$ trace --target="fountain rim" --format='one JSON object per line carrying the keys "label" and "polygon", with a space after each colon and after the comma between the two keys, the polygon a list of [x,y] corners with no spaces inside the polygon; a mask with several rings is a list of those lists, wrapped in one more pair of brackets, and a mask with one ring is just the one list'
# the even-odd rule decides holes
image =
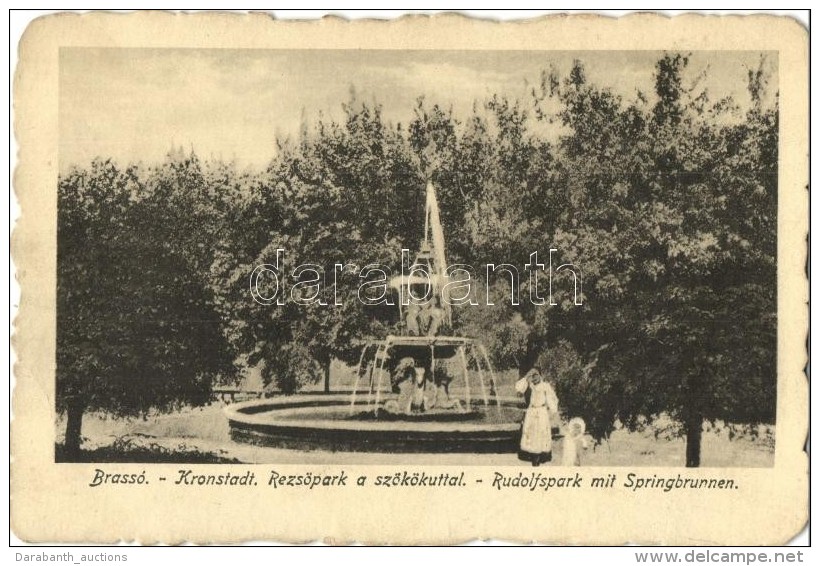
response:
{"label": "fountain rim", "polygon": [[[398,432],[441,433],[460,432],[464,433],[477,432],[514,432],[520,430],[520,422],[498,423],[476,423],[468,421],[373,421],[310,419],[294,420],[286,418],[287,410],[310,407],[321,409],[323,405],[311,405],[318,400],[326,401],[330,407],[350,407],[350,393],[311,394],[301,393],[272,398],[247,401],[228,405],[222,409],[230,423],[249,425],[295,429],[376,432]],[[497,401],[501,406],[520,405],[520,399],[515,397],[498,397]],[[263,419],[253,414],[245,411],[260,407],[270,407]],[[281,418],[271,417],[271,411],[275,412],[278,406],[282,412]],[[369,406],[363,401],[355,404],[365,409]],[[299,401],[304,401],[303,405],[299,406]]]}

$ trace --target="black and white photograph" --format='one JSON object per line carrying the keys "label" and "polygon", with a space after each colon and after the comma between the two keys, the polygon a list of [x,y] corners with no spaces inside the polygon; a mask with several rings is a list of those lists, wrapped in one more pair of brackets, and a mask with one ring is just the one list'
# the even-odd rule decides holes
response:
{"label": "black and white photograph", "polygon": [[772,466],[776,437],[778,57],[769,52],[268,51],[68,48],[60,51],[60,162],[57,247],[57,461],[162,462],[395,462],[533,465]]}
{"label": "black and white photograph", "polygon": [[[721,502],[706,514],[729,513],[732,501],[774,472],[800,471],[797,436],[807,410],[800,356],[804,274],[800,268],[806,178],[793,157],[803,142],[785,81],[799,60],[772,41],[745,41],[732,48],[711,41],[560,42],[562,26],[541,45],[496,39],[494,30],[455,16],[382,28],[374,21],[353,39],[342,20],[305,27],[246,19],[247,43],[239,41],[226,15],[199,20],[219,37],[200,40],[193,16],[184,26],[155,13],[151,40],[59,40],[47,53],[53,79],[49,173],[38,185],[53,216],[37,241],[22,230],[17,250],[51,249],[42,312],[52,331],[21,336],[29,350],[46,352],[48,372],[36,378],[46,397],[26,388],[16,402],[24,408],[43,401],[51,441],[36,441],[57,473],[84,478],[73,488],[95,494],[128,489],[128,498],[159,497],[165,490],[234,488],[275,493],[301,484],[326,494],[383,486],[443,494],[485,490],[500,498],[514,490],[558,498],[567,510],[573,489],[631,497],[628,521],[637,516],[641,497],[675,500],[704,493]],[[612,23],[577,21],[581,33],[600,23],[604,38],[624,33]],[[713,530],[714,541],[745,540],[742,530]],[[547,38],[523,27],[509,29],[509,37]],[[118,28],[112,19],[84,20],[108,31]],[[734,19],[727,30],[742,36],[746,21]],[[651,29],[657,21],[637,18],[626,24]],[[748,533],[765,523],[763,516],[749,519]],[[37,163],[22,143],[21,162]]]}

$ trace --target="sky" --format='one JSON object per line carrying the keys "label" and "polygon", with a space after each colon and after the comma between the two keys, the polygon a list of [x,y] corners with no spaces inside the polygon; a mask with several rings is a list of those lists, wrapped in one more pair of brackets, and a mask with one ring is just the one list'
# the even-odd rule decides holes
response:
{"label": "sky", "polygon": [[[652,94],[654,64],[663,53],[655,51],[423,51],[173,49],[63,48],[60,52],[60,169],[86,164],[96,157],[111,157],[120,163],[161,161],[172,147],[193,148],[201,157],[234,160],[241,166],[264,167],[275,155],[276,137],[296,136],[304,118],[310,123],[320,116],[342,118],[342,106],[354,88],[359,100],[379,103],[388,122],[406,124],[412,117],[417,96],[452,108],[456,117],[466,117],[475,101],[481,102],[496,93],[526,100],[526,93],[539,82],[541,71],[554,65],[565,77],[575,58],[584,61],[589,82],[608,87],[628,100],[634,99],[638,90]],[[694,52],[687,73],[691,80],[708,70],[702,84],[714,100],[730,94],[742,105],[747,104],[746,69],[758,67],[760,52]],[[765,64],[772,74],[771,92],[777,89],[777,54],[768,52]]]}

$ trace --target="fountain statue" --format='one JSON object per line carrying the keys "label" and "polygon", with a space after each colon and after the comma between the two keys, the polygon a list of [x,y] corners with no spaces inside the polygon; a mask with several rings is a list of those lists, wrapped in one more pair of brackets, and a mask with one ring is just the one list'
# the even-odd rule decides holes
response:
{"label": "fountain statue", "polygon": [[[398,326],[399,333],[388,335],[385,339],[371,341],[363,347],[356,373],[357,377],[350,403],[350,412],[355,411],[361,378],[367,379],[367,399],[376,417],[382,411],[398,415],[451,412],[466,413],[472,409],[473,388],[477,384],[484,406],[489,406],[496,395],[495,376],[486,351],[475,339],[452,335],[452,307],[446,289],[448,280],[444,237],[435,190],[432,182],[427,182],[424,237],[415,260],[408,273],[393,278],[389,284],[399,295],[400,322]],[[389,379],[391,393],[399,395],[398,399],[382,400],[384,379]],[[451,399],[450,390],[452,385],[460,386],[462,399]]]}
{"label": "fountain statue", "polygon": [[516,452],[523,410],[517,397],[499,397],[496,378],[486,349],[474,338],[454,334],[451,302],[447,294],[448,274],[443,230],[434,186],[429,181],[426,188],[424,236],[410,272],[391,279],[390,286],[399,296],[400,320],[394,331],[383,338],[366,342],[362,348],[352,390],[344,393],[300,393],[227,405],[224,409],[234,440],[287,448],[393,452]]}

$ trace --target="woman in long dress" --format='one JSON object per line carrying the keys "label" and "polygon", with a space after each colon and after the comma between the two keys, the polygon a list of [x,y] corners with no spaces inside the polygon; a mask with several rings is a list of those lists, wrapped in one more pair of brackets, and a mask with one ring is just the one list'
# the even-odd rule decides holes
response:
{"label": "woman in long dress", "polygon": [[515,384],[516,391],[525,395],[525,399],[529,398],[523,422],[519,454],[519,459],[532,462],[533,467],[550,461],[552,457],[552,429],[550,419],[550,413],[557,416],[558,412],[558,399],[551,385],[543,379],[537,369],[532,369]]}

